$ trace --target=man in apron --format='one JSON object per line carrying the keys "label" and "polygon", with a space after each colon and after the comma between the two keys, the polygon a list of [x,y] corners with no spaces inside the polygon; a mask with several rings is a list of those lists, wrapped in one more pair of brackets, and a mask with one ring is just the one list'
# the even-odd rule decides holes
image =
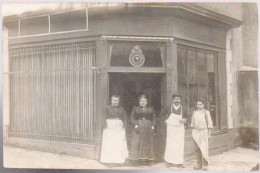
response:
{"label": "man in apron", "polygon": [[170,166],[184,167],[183,162],[184,164],[184,141],[185,131],[184,124],[187,122],[186,117],[183,113],[183,109],[181,105],[181,96],[177,94],[176,94],[172,96],[173,100],[172,104],[162,111],[161,115],[165,121],[166,125],[166,146],[164,154],[164,159],[167,164],[168,168]]}
{"label": "man in apron", "polygon": [[197,170],[202,168],[207,171],[208,161],[208,152],[209,148],[208,144],[208,140],[211,136],[211,130],[213,127],[212,119],[211,118],[210,113],[208,110],[204,109],[205,104],[206,104],[205,100],[201,99],[198,99],[197,103],[197,107],[198,109],[193,112],[190,128],[191,127],[193,128],[192,132],[192,136],[195,143],[196,143],[196,147],[197,163],[193,168]]}

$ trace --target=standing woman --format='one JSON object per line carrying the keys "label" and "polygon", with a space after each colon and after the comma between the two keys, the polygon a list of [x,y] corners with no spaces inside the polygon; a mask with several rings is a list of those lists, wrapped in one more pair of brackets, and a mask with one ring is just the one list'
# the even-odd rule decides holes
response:
{"label": "standing woman", "polygon": [[109,164],[109,166],[112,166],[120,164],[124,164],[125,161],[128,156],[128,152],[125,134],[126,118],[126,113],[123,107],[119,105],[120,96],[114,95],[111,98],[111,106],[108,106],[107,109],[106,113],[106,117],[103,122],[104,129],[103,132],[102,145],[100,162],[107,164]]}
{"label": "standing woman", "polygon": [[204,109],[204,107],[206,103],[203,99],[198,99],[197,104],[197,110],[194,111],[192,116],[191,127],[193,128],[192,133],[193,140],[195,141],[196,145],[197,164],[195,166],[194,164],[194,169],[201,169],[203,166],[206,171],[208,164],[208,151],[209,149],[208,144],[208,140],[211,136],[211,129],[213,128],[213,124],[211,118],[210,113],[208,110]]}
{"label": "standing woman", "polygon": [[151,163],[151,161],[155,159],[154,152],[153,148],[154,132],[156,121],[156,117],[155,112],[152,107],[147,106],[147,97],[144,95],[142,95],[138,98],[139,102],[139,106],[135,106],[132,110],[131,115],[131,123],[133,127],[133,131],[131,140],[131,144],[130,155],[129,160],[139,161],[143,164],[147,164]]}

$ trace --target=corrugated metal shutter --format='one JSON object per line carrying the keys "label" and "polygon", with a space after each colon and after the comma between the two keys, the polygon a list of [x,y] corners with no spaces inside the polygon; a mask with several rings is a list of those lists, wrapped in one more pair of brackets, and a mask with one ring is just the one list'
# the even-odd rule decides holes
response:
{"label": "corrugated metal shutter", "polygon": [[94,42],[83,42],[81,43],[74,43],[23,48],[10,49],[9,53],[10,61],[10,101],[11,107],[10,114],[10,129],[9,133],[10,137],[16,137],[52,141],[72,142],[81,143],[94,143],[94,120],[95,110],[94,106],[95,98],[96,71],[91,67],[95,67],[95,60],[96,48]]}

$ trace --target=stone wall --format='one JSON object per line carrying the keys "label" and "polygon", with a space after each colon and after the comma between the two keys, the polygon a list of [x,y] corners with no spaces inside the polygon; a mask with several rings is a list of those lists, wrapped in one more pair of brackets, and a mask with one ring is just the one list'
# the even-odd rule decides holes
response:
{"label": "stone wall", "polygon": [[245,66],[256,67],[257,69],[258,65],[258,24],[257,5],[254,3],[243,3],[242,10],[242,19],[244,23],[241,28],[242,35],[243,55],[243,65]]}

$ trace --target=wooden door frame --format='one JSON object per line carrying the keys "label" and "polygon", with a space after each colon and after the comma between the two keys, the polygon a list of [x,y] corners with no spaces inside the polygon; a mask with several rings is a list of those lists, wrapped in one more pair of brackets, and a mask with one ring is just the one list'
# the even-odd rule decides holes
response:
{"label": "wooden door frame", "polygon": [[[175,68],[171,68],[177,65],[171,64],[171,66],[168,66],[168,62],[172,63],[176,61],[177,64],[177,43],[176,46],[176,56],[175,61],[171,61],[173,53],[172,54],[173,50],[167,50],[172,48],[174,38],[172,37],[149,37],[145,36],[141,37],[129,36],[104,36],[101,38],[104,38],[107,42],[107,47],[106,51],[107,55],[107,61],[106,59],[107,65],[107,84],[106,82],[107,90],[107,95],[106,99],[108,105],[109,101],[109,73],[150,73],[161,74],[165,74],[165,76],[162,82],[164,81],[164,93],[161,94],[166,97],[163,99],[163,103],[166,105],[164,106],[168,105],[171,98],[173,85],[177,86],[177,84],[172,84],[172,82],[174,82],[172,75],[173,75],[172,70]],[[165,51],[165,56],[162,60],[163,64],[163,67],[116,67],[110,66],[111,55],[110,50],[110,42],[112,42],[113,41],[125,41],[134,42],[134,41],[141,42],[159,42],[165,44],[166,52]],[[174,88],[174,93],[177,88],[175,87]],[[176,71],[176,77],[177,75],[177,70],[175,67]]]}
{"label": "wooden door frame", "polygon": [[[129,37],[120,38],[116,39],[114,37],[110,39],[106,37],[102,37],[96,41],[96,63],[98,71],[97,76],[96,82],[97,86],[96,105],[96,115],[95,119],[96,127],[95,138],[98,144],[95,150],[95,157],[97,160],[100,156],[102,137],[102,127],[101,123],[104,117],[105,112],[105,108],[109,102],[109,73],[118,72],[125,72],[130,73],[128,72],[149,73],[156,73],[165,74],[164,80],[165,87],[164,85],[165,90],[163,94],[165,95],[164,102],[165,106],[169,104],[171,100],[171,95],[177,90],[176,85],[177,87],[176,81],[173,76],[177,76],[177,69],[173,67],[177,65],[171,63],[177,63],[177,43],[173,44],[173,37],[166,38],[162,39],[161,37],[137,37],[139,38],[129,36]],[[156,67],[144,67],[140,68],[128,67],[130,68],[124,67],[111,67],[109,62],[110,58],[110,52],[109,45],[110,45],[109,41],[137,41],[156,42],[160,42],[166,44],[166,51],[164,59],[165,66],[160,68]]]}

